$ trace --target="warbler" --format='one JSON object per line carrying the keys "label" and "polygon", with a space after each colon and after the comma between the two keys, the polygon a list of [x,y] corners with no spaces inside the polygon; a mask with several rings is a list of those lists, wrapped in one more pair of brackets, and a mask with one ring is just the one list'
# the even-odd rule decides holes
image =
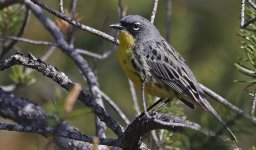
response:
{"label": "warbler", "polygon": [[138,15],[129,15],[122,18],[118,24],[109,25],[113,28],[119,30],[119,44],[117,51],[119,61],[122,68],[125,73],[138,89],[142,90],[145,89],[145,93],[162,98],[172,99],[176,98],[180,100],[185,104],[192,108],[196,105],[211,113],[226,129],[233,140],[237,141],[235,136],[222,119],[209,103],[205,95],[183,57],[172,47],[168,43],[160,34],[157,28],[149,21],[143,17]]}

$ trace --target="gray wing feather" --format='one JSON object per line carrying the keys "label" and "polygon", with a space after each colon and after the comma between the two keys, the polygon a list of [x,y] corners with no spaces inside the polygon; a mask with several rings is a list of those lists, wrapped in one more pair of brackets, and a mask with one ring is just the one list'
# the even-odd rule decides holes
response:
{"label": "gray wing feather", "polygon": [[[184,59],[173,49],[164,41],[153,43],[152,42],[144,45],[144,52],[151,55],[151,57],[146,60],[147,64],[151,70],[151,73],[156,76],[160,79],[167,85],[174,90],[179,94],[184,94],[188,96],[193,98],[194,101],[200,105],[202,105],[201,101],[199,99],[199,91],[198,84],[189,68],[188,68],[186,63]],[[157,53],[153,53],[154,48],[156,50],[157,48]],[[161,58],[161,61],[160,61],[156,59]]]}
{"label": "gray wing feather", "polygon": [[[165,40],[162,41],[154,43],[150,42],[150,43],[144,45],[144,51],[145,53],[153,55],[151,52],[155,49],[157,49],[157,52],[153,58],[154,59],[150,58],[146,60],[147,64],[151,70],[151,73],[158,77],[160,79],[167,85],[178,93],[183,94],[185,94],[191,97],[196,103],[216,117],[219,122],[227,129],[229,133],[231,138],[236,141],[236,137],[235,136],[215,110],[213,108],[207,100],[206,97],[192,73],[192,72],[188,67],[184,59],[171,47],[167,44]],[[167,62],[160,60],[162,61],[157,60],[157,58],[165,59],[169,61],[165,61]],[[182,99],[185,100],[186,102],[186,99]],[[162,55],[160,56],[157,55]]]}

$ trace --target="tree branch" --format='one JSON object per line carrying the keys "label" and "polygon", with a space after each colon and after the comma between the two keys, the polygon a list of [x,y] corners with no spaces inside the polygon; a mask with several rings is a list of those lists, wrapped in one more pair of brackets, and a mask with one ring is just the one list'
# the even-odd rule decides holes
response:
{"label": "tree branch", "polygon": [[[34,69],[53,80],[57,83],[63,88],[67,90],[69,90],[73,87],[74,83],[62,72],[60,71],[56,68],[50,65],[45,64],[45,63],[38,59],[37,59],[32,55],[31,54],[25,55],[17,53],[4,61],[0,63],[0,69],[1,71],[6,69],[14,65],[23,65],[30,68]],[[87,92],[86,92],[81,91],[79,96],[78,99],[83,102],[86,106],[90,107],[102,121],[104,121],[113,132],[118,136],[122,135],[123,132],[121,127],[120,127],[118,122],[109,115],[100,105],[96,103],[92,95]]]}
{"label": "tree branch", "polygon": [[[19,98],[11,94],[0,89],[0,115],[4,117],[8,118],[23,125],[11,125],[1,124],[0,129],[8,129],[16,131],[27,132],[31,132],[38,133],[46,137],[50,134],[55,136],[55,141],[59,145],[69,149],[79,147],[86,147],[91,146],[91,144],[82,142],[83,141],[92,143],[93,138],[82,134],[76,129],[65,122],[60,124],[57,128],[53,128],[48,126],[46,112],[39,106],[25,99]],[[115,147],[117,144],[116,140],[110,139],[103,139],[103,138],[99,140],[104,144],[110,145],[112,143]],[[75,140],[68,140],[73,139]]]}
{"label": "tree branch", "polygon": [[164,129],[175,132],[179,132],[182,131],[187,128],[190,129],[198,131],[208,136],[214,136],[216,135],[212,132],[202,128],[201,126],[197,124],[183,119],[184,118],[174,116],[170,116],[165,114],[157,113],[150,114],[150,117],[148,117],[143,113],[135,119],[126,129],[123,135],[120,140],[120,143],[122,143],[122,147],[124,147],[128,149],[137,149],[142,146],[140,141],[142,136],[146,133],[152,130],[159,129]]}
{"label": "tree branch", "polygon": [[92,33],[105,39],[113,43],[114,44],[118,44],[119,42],[118,40],[114,39],[115,38],[101,31],[95,29],[86,25],[84,25],[61,13],[51,8],[45,4],[37,0],[31,0],[33,3],[37,5],[46,10],[52,14],[62,19],[76,27],[82,30],[86,31],[90,33]]}
{"label": "tree branch", "polygon": [[[99,93],[99,89],[98,87],[99,85],[96,77],[87,63],[79,53],[71,46],[66,42],[64,37],[63,35],[53,21],[51,20],[43,13],[41,8],[35,5],[29,0],[24,0],[24,4],[25,3],[27,7],[29,7],[34,14],[44,26],[52,35],[55,39],[57,43],[59,48],[69,57],[75,62],[81,71],[83,75],[86,79],[89,86],[91,92],[95,101],[104,109],[104,106],[102,101],[101,96]],[[101,122],[97,117],[96,119],[96,129],[99,137],[104,138],[105,136],[105,132],[106,128],[105,124]]]}

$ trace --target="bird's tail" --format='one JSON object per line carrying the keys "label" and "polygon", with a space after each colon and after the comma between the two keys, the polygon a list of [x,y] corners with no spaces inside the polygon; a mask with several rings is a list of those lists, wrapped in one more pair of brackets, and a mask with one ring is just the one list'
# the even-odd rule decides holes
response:
{"label": "bird's tail", "polygon": [[235,135],[234,134],[222,119],[219,115],[210,104],[207,100],[206,95],[205,97],[204,93],[200,93],[200,98],[202,103],[203,103],[205,110],[210,112],[223,126],[228,132],[230,137],[232,140],[237,142],[237,139]]}

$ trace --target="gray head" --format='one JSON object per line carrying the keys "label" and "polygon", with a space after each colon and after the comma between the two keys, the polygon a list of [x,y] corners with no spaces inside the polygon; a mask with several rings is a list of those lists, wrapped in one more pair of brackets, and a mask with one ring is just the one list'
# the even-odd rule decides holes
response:
{"label": "gray head", "polygon": [[143,17],[138,15],[130,15],[123,17],[120,21],[120,23],[111,25],[109,25],[115,29],[128,31],[126,32],[130,33],[135,39],[145,38],[145,36],[149,37],[157,37],[160,35],[158,29],[149,21]]}

